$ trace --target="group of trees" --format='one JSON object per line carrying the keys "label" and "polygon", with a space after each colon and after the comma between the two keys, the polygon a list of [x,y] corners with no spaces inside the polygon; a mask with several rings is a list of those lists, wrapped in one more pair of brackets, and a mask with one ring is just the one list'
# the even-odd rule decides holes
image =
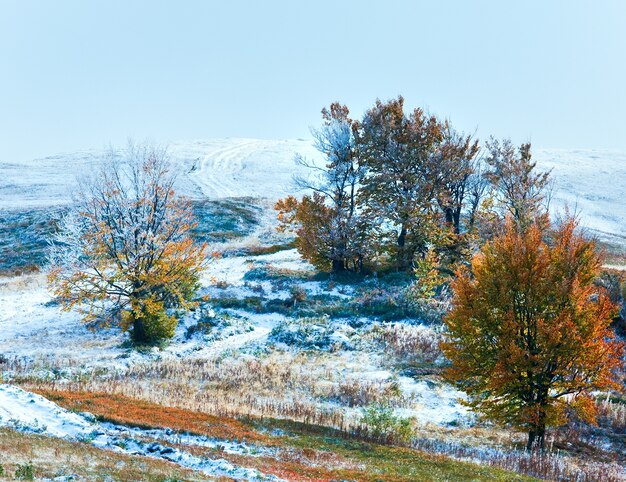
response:
{"label": "group of trees", "polygon": [[609,327],[618,309],[596,284],[602,265],[594,242],[578,233],[576,220],[568,218],[553,226],[548,213],[551,186],[549,172],[538,172],[528,143],[515,148],[509,140],[489,140],[484,151],[472,137],[458,133],[447,123],[418,109],[406,115],[402,97],[386,102],[376,101],[359,122],[351,119],[347,107],[336,103],[323,112],[324,125],[314,132],[317,147],[327,160],[325,167],[297,159],[319,175],[299,180],[297,184],[314,192],[299,199],[291,196],[276,203],[282,230],[293,229],[300,254],[322,270],[335,272],[390,265],[399,270],[415,269],[431,297],[436,283],[451,283],[452,309],[444,318],[445,336],[442,349],[450,363],[446,377],[459,384],[469,396],[468,404],[490,419],[528,430],[527,448],[544,447],[546,426],[562,424],[568,417],[577,416],[590,422],[596,418],[593,391],[620,388],[615,376],[623,363],[624,348]]}
{"label": "group of trees", "polygon": [[[446,375],[469,395],[469,404],[491,419],[528,430],[528,448],[544,445],[546,426],[563,423],[572,413],[588,421],[595,418],[593,391],[620,387],[615,377],[625,351],[609,326],[618,308],[596,284],[602,265],[594,242],[586,239],[577,230],[573,218],[552,224],[547,209],[550,181],[548,173],[537,172],[528,143],[517,149],[508,141],[489,141],[484,156],[476,139],[456,132],[448,123],[417,109],[406,115],[402,97],[386,102],[377,101],[359,122],[351,118],[347,107],[336,103],[322,111],[323,125],[313,133],[317,149],[326,156],[326,165],[319,166],[299,157],[298,162],[314,174],[297,180],[300,186],[313,191],[299,199],[291,196],[276,203],[281,230],[294,229],[298,251],[320,269],[334,272],[363,270],[368,266],[388,264],[399,270],[410,270],[426,261],[427,271],[445,273],[452,290],[452,310],[444,317],[445,339],[441,346],[450,364]],[[130,146],[123,152],[114,153],[94,178],[82,184],[76,204],[64,219],[50,249],[50,279],[55,295],[65,308],[83,310],[86,321],[118,322],[139,345],[173,337],[177,310],[191,307],[207,257],[206,246],[195,244],[189,235],[194,223],[190,204],[176,195],[166,153],[155,148]]]}
{"label": "group of trees", "polygon": [[[548,180],[548,173],[536,173],[530,155],[530,144],[524,144],[517,151],[509,141],[487,143],[488,156],[482,156],[478,141],[453,129],[449,123],[418,109],[406,114],[403,97],[385,102],[377,100],[360,121],[351,120],[347,106],[335,103],[322,111],[323,126],[313,131],[317,149],[325,156],[326,164],[321,166],[297,156],[297,163],[309,168],[310,175],[297,179],[298,186],[313,192],[298,199],[291,195],[275,204],[282,229],[295,231],[297,248],[303,257],[325,272],[360,271],[375,264],[392,266],[399,270],[410,270],[433,249],[447,265],[453,266],[460,261],[467,261],[472,240],[478,232],[477,219],[491,200],[492,214],[502,219],[509,210],[518,219],[533,215],[544,201],[544,188]],[[481,228],[486,233],[493,229],[485,215]]]}

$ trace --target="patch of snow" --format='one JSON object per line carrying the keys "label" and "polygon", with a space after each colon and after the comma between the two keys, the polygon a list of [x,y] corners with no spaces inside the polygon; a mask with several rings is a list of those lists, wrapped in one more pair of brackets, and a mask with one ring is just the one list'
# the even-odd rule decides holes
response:
{"label": "patch of snow", "polygon": [[449,385],[428,380],[416,380],[410,377],[400,376],[398,382],[403,394],[414,402],[415,406],[409,409],[399,409],[398,413],[404,416],[411,416],[423,423],[432,423],[443,425],[459,422],[467,422],[472,416],[467,406],[461,404],[460,400],[466,400],[466,395]]}
{"label": "patch of snow", "polygon": [[94,431],[95,426],[77,414],[68,411],[39,395],[31,393],[10,385],[0,385],[0,424],[39,433],[43,433],[51,436],[75,439],[82,438]]}
{"label": "patch of snow", "polygon": [[0,352],[7,356],[14,355],[27,358],[44,357],[51,355],[58,359],[70,359],[90,365],[94,360],[100,360],[106,364],[117,365],[116,358],[123,352],[118,347],[123,338],[119,331],[109,330],[99,334],[92,332],[81,321],[78,313],[61,311],[53,302],[42,278],[36,282],[20,283],[19,278],[3,284],[0,291]]}
{"label": "patch of snow", "polygon": [[610,234],[626,237],[626,169],[626,153],[613,151],[596,150],[535,149],[533,155],[539,169],[552,171],[551,176],[555,183],[551,206],[552,212],[561,211],[567,206],[574,213],[579,212],[582,225],[594,231],[599,235]]}
{"label": "patch of snow", "polygon": [[[292,179],[296,168],[293,160],[296,153],[301,153],[310,158],[318,158],[319,154],[309,140],[273,140],[225,138],[171,143],[167,148],[175,169],[179,173],[178,190],[192,199],[214,199],[230,197],[262,197],[277,199],[293,191]],[[63,205],[71,202],[71,192],[77,183],[77,177],[90,173],[106,155],[106,150],[94,149],[60,154],[18,163],[0,163],[0,209],[20,209]]]}

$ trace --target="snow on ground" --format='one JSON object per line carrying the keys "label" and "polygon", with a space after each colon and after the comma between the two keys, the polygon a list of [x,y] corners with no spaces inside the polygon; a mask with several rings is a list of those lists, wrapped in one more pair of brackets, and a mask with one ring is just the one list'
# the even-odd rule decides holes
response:
{"label": "snow on ground", "polygon": [[[390,371],[377,366],[379,361],[372,356],[364,359],[356,353],[351,355],[348,351],[345,355],[348,359],[343,369],[346,379],[357,377],[362,380],[367,380],[371,382],[381,382],[396,381],[404,399],[403,407],[394,409],[395,414],[399,416],[414,419],[418,424],[425,425],[433,424],[441,426],[472,424],[476,418],[467,407],[461,402],[467,399],[467,395],[440,380],[431,377],[417,379],[406,376],[398,376]],[[355,415],[359,414],[360,409],[351,410]]]}
{"label": "snow on ground", "polygon": [[[172,143],[167,147],[179,177],[179,190],[193,199],[237,197],[265,197],[276,199],[292,192],[292,179],[295,167],[293,160],[295,154],[300,153],[311,158],[319,157],[309,140],[271,140],[228,138]],[[94,150],[66,153],[20,163],[0,162],[0,209],[19,209],[66,204],[70,202],[78,177],[89,174],[105,155],[107,150]]]}
{"label": "snow on ground", "polygon": [[95,426],[77,414],[68,411],[41,396],[27,392],[17,387],[3,384],[0,388],[0,424],[7,425],[38,433],[43,433],[56,437],[75,439],[86,436],[95,430]]}
{"label": "snow on ground", "polygon": [[41,396],[23,390],[15,386],[0,384],[0,426],[7,426],[23,432],[41,434],[71,440],[88,442],[99,448],[135,455],[139,455],[167,460],[186,468],[200,471],[209,476],[228,477],[238,480],[264,480],[279,481],[276,477],[262,474],[258,470],[236,466],[223,459],[213,459],[195,456],[176,447],[165,445],[161,442],[185,446],[195,446],[222,450],[226,453],[249,456],[272,455],[274,450],[243,443],[221,440],[164,430],[145,430],[106,423],[99,423],[87,416],[74,413],[62,408]]}
{"label": "snow on ground", "polygon": [[0,352],[5,356],[17,356],[31,359],[53,357],[58,360],[69,359],[89,365],[96,360],[111,361],[122,352],[115,347],[124,340],[118,332],[111,330],[98,334],[91,331],[81,322],[79,314],[63,312],[57,304],[52,303],[52,298],[45,285],[45,276],[39,275],[32,277],[25,277],[4,281],[0,286]]}
{"label": "snow on ground", "polygon": [[402,375],[398,380],[403,395],[412,399],[416,405],[412,408],[396,410],[399,415],[413,417],[421,423],[433,423],[439,425],[461,422],[467,422],[473,418],[468,408],[460,403],[460,400],[466,400],[466,395],[462,392],[455,389],[451,386],[429,380],[417,380]]}
{"label": "snow on ground", "polygon": [[[121,345],[126,337],[113,328],[105,332],[92,332],[85,327],[77,313],[66,313],[53,303],[42,276],[31,276],[0,282],[0,353],[9,358],[18,357],[39,362],[36,366],[57,376],[69,376],[73,371],[99,367],[123,371],[134,363],[171,357],[191,357],[210,358],[264,345],[271,330],[280,323],[287,321],[286,317],[278,313],[257,313],[235,309],[225,310],[229,315],[246,321],[240,331],[235,323],[225,328],[215,329],[207,336],[188,336],[186,331],[199,321],[200,312],[191,313],[181,320],[175,337],[167,347],[147,353],[139,353]],[[267,280],[246,281],[244,277],[248,271],[259,266],[300,273],[309,273],[310,266],[301,259],[294,249],[266,255],[245,257],[226,257],[213,260],[205,279],[205,289],[217,296],[234,296],[238,297],[259,295],[254,290],[255,284],[269,284],[263,296],[284,298],[290,295],[287,290],[276,288]],[[427,380],[416,380],[406,377],[398,377],[398,383],[404,395],[410,402],[401,414],[425,423],[431,422],[444,425],[467,420],[467,412],[458,401],[463,395],[450,387]],[[336,353],[335,369],[341,372],[345,378],[383,382],[393,378],[393,373],[381,368],[382,362],[377,356],[356,351]],[[321,294],[338,297],[349,296],[335,288],[329,289],[322,283],[314,281],[298,282],[311,295]],[[229,285],[225,290],[209,287],[213,279],[227,280]]]}
{"label": "snow on ground", "polygon": [[533,154],[539,168],[545,170],[551,169],[555,185],[552,200],[553,210],[561,210],[566,206],[574,213],[580,213],[582,224],[600,234],[611,234],[626,238],[626,153],[612,151],[592,150],[537,149]]}

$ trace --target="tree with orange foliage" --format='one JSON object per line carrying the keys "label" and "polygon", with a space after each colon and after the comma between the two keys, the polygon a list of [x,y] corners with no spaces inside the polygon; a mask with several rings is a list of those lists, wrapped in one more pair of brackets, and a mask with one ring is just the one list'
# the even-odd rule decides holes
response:
{"label": "tree with orange foliage", "polygon": [[132,339],[137,344],[154,343],[173,336],[177,321],[174,315],[168,314],[168,309],[189,307],[198,285],[199,275],[205,261],[205,246],[196,246],[190,237],[190,231],[194,225],[190,203],[176,195],[173,188],[175,177],[170,173],[166,152],[152,147],[131,145],[121,156],[112,152],[108,163],[103,164],[96,178],[82,184],[77,205],[62,221],[60,231],[55,237],[50,254],[51,267],[49,278],[54,294],[66,310],[77,308],[83,313],[85,321],[110,323],[115,320],[121,322],[122,328],[130,331]]}
{"label": "tree with orange foliage", "polygon": [[332,209],[326,205],[324,197],[317,192],[312,195],[305,195],[300,201],[293,196],[282,199],[276,203],[275,208],[278,212],[279,229],[283,231],[293,229],[296,235],[295,241],[296,247],[301,256],[322,271],[333,271],[333,260],[331,256],[334,238],[331,233],[331,223],[333,216]]}
{"label": "tree with orange foliage", "polygon": [[469,396],[469,404],[494,421],[511,424],[528,432],[528,449],[537,446],[543,448],[546,427],[564,423],[568,412],[575,413],[592,423],[595,419],[595,405],[591,397],[591,391],[616,388],[615,374],[624,346],[614,339],[610,324],[617,309],[603,291],[594,285],[601,263],[593,241],[586,240],[576,232],[576,223],[571,219],[550,232],[547,219],[523,229],[509,218],[503,233],[486,244],[480,253],[473,258],[471,271],[460,272],[453,284],[453,308],[445,319],[447,335],[441,347],[451,364],[446,376],[460,383]]}

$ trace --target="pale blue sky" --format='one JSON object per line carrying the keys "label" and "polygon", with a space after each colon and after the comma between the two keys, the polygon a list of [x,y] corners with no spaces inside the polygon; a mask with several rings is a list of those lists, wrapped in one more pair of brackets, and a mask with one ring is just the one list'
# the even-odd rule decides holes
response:
{"label": "pale blue sky", "polygon": [[452,121],[460,130],[475,131],[483,138],[491,134],[510,137],[516,142],[530,140],[538,147],[626,149],[626,2],[621,0],[465,1],[266,1],[49,0],[0,0],[0,161],[22,160],[64,151],[123,143],[129,137],[167,141],[228,136],[271,138],[309,137],[309,127],[320,123],[319,109],[337,99],[348,104],[357,117],[377,99],[404,95],[409,106],[421,106]]}

